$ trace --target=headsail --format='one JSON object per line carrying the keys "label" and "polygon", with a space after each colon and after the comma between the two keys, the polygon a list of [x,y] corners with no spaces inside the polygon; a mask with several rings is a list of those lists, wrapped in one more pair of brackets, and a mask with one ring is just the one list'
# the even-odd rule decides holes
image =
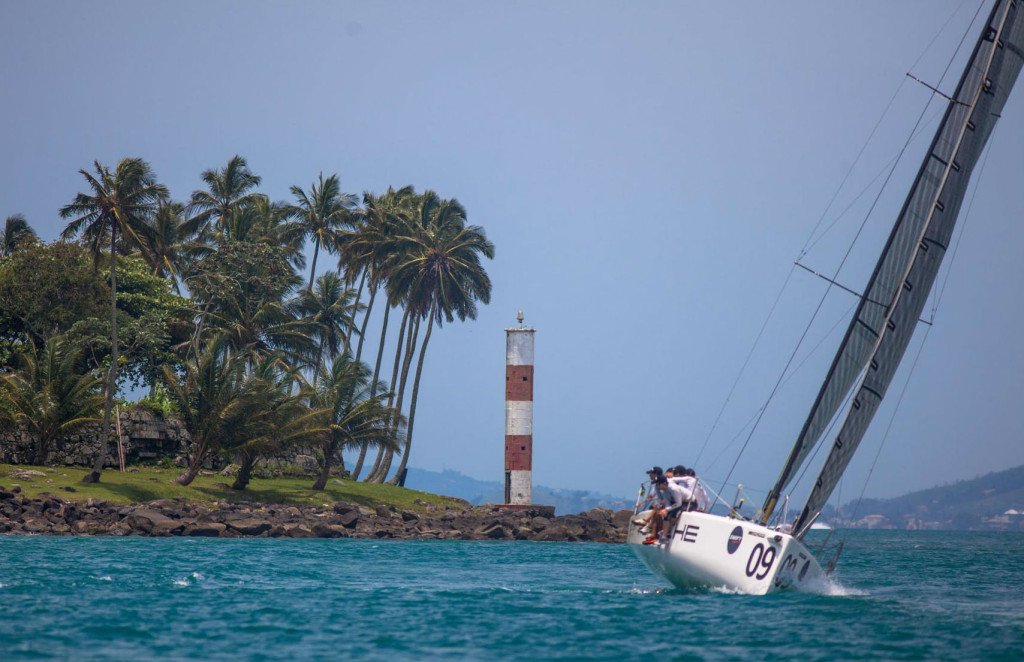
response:
{"label": "headsail", "polygon": [[857,379],[861,377],[850,409],[810,496],[794,527],[800,536],[826,502],[860,442],[904,354],[925,303],[947,247],[972,172],[1020,70],[1024,56],[1024,14],[1020,0],[997,0],[893,229],[823,385],[780,476],[763,506],[761,519],[766,522],[775,505]]}

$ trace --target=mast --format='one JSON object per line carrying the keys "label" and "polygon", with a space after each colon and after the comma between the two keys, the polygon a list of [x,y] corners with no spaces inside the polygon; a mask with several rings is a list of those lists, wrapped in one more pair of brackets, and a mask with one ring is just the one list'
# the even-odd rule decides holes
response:
{"label": "mast", "polygon": [[766,523],[782,494],[857,380],[856,395],[808,500],[793,528],[800,538],[826,502],[860,442],[899,365],[930,292],[949,242],[972,172],[1017,77],[1024,59],[1024,18],[1019,0],[996,1],[909,193],[809,415],[786,462],[761,511],[760,520]]}

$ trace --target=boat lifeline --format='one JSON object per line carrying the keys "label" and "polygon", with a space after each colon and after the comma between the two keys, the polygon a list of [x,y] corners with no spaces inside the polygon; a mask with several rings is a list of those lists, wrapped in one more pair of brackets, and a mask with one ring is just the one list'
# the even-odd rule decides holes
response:
{"label": "boat lifeline", "polygon": [[[775,484],[754,520],[697,512],[682,513],[663,542],[645,545],[637,524],[631,527],[627,541],[647,567],[677,587],[721,586],[757,595],[785,589],[816,590],[826,576],[816,556],[803,542],[850,461],[883,398],[910,341],[950,241],[969,180],[1024,62],[1024,1],[996,0],[929,148],[809,414]],[[848,397],[850,402],[827,458],[802,509],[793,523],[770,524],[778,502],[814,447],[821,442],[826,428]]]}

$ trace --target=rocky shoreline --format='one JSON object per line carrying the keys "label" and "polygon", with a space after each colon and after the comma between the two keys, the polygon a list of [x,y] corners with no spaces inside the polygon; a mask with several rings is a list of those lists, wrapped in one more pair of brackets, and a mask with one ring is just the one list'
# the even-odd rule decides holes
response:
{"label": "rocky shoreline", "polygon": [[32,499],[0,487],[0,534],[84,535],[113,536],[196,536],[230,538],[272,537],[279,538],[305,538],[507,540],[620,543],[625,541],[631,512],[596,508],[577,515],[551,516],[551,509],[508,510],[490,506],[441,507],[417,500],[417,510],[398,510],[391,506],[379,506],[373,509],[353,503],[337,502],[331,508],[303,507],[245,502],[220,502],[208,507],[179,499],[154,501],[143,504],[123,505],[91,498],[83,503],[65,500],[45,492]]}

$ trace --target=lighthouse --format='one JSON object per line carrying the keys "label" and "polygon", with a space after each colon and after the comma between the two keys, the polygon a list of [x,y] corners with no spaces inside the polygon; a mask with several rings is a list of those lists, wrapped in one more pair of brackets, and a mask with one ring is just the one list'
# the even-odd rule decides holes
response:
{"label": "lighthouse", "polygon": [[505,448],[505,504],[513,506],[531,506],[532,472],[532,430],[533,408],[534,352],[534,329],[523,327],[523,313],[520,309],[517,316],[518,328],[506,328]]}

